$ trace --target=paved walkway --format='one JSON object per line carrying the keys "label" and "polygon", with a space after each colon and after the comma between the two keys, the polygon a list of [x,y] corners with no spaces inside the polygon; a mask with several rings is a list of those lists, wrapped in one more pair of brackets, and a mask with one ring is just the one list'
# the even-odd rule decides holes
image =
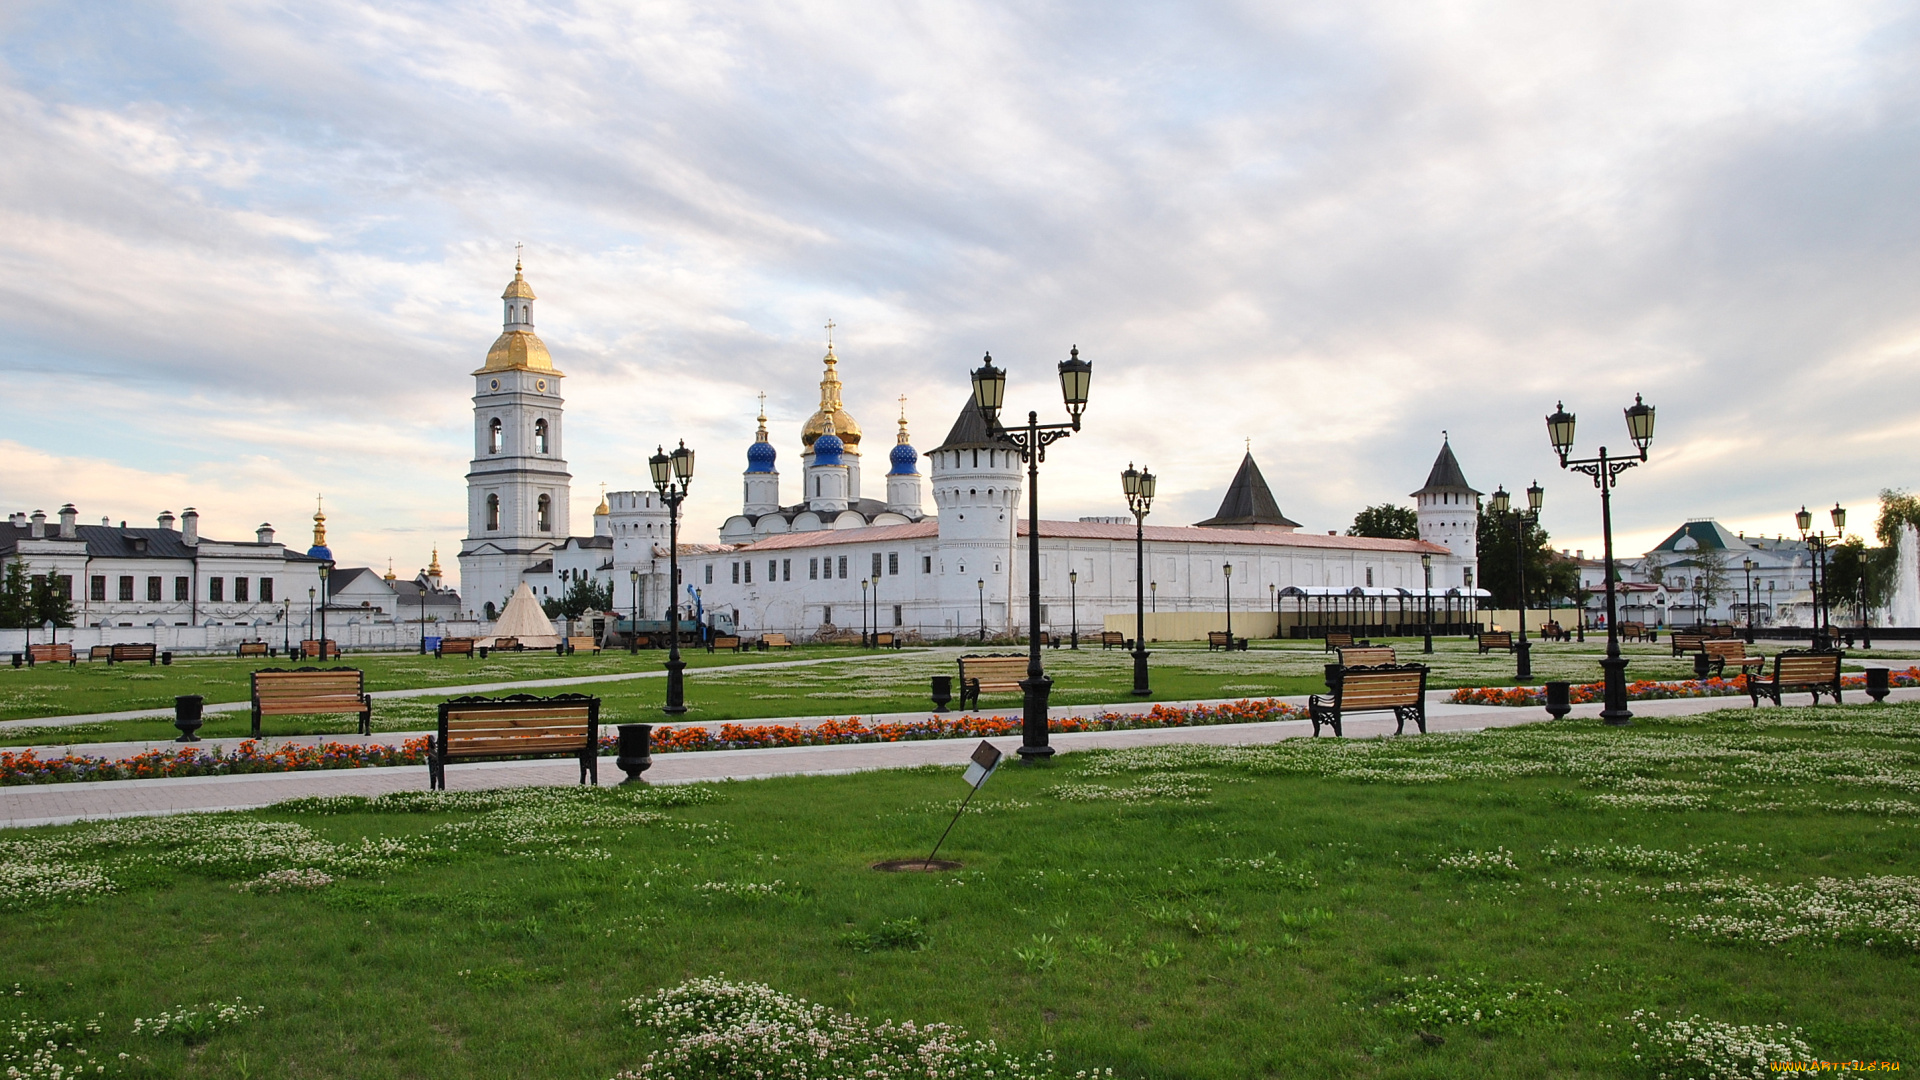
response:
{"label": "paved walkway", "polygon": [[[425,766],[0,787],[0,827],[57,824],[81,820],[257,808],[295,797],[382,793],[427,788]],[[651,783],[678,783],[800,775],[835,775],[874,769],[963,764],[975,738],[909,742],[661,754],[645,778]],[[1087,749],[1186,743],[1247,746],[1311,735],[1310,722],[1298,721],[1053,735],[1052,743],[1062,754]],[[453,766],[447,771],[450,790],[575,783],[578,765],[570,761],[540,760]],[[1458,731],[1513,726],[1547,719],[1542,709],[1429,704],[1429,731]],[[1633,702],[1632,711],[1644,717],[1677,716],[1749,706],[1744,696]],[[1350,719],[1344,727],[1351,738],[1391,734],[1392,719],[1373,716]],[[611,757],[600,761],[603,783],[622,778]],[[1920,688],[1894,690],[1892,700],[1920,700]],[[1020,745],[1017,737],[990,740],[1010,755]],[[1575,706],[1575,716],[1598,716],[1599,704]],[[1087,709],[1151,708],[1133,702]]]}

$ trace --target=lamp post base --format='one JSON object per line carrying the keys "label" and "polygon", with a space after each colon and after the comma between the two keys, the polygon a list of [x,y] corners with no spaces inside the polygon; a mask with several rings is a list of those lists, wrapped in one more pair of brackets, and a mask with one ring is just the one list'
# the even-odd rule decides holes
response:
{"label": "lamp post base", "polygon": [[1603,723],[1614,726],[1625,726],[1631,723],[1632,715],[1627,706],[1627,696],[1624,670],[1628,662],[1625,657],[1610,657],[1600,660],[1604,673],[1604,706],[1600,716]]}
{"label": "lamp post base", "polygon": [[1524,681],[1532,679],[1532,675],[1530,659],[1531,643],[1524,640],[1516,643],[1517,669],[1516,676],[1518,680]]}
{"label": "lamp post base", "polygon": [[684,700],[683,670],[687,666],[684,661],[676,657],[666,661],[667,681],[666,703],[663,708],[663,712],[670,715],[684,714],[687,710]]}
{"label": "lamp post base", "polygon": [[1151,696],[1151,691],[1149,682],[1147,661],[1150,653],[1142,648],[1136,648],[1133,652],[1133,684],[1131,692],[1134,696],[1141,697]]}
{"label": "lamp post base", "polygon": [[1034,763],[1051,757],[1055,751],[1049,744],[1048,719],[1048,703],[1052,681],[1050,677],[1042,676],[1020,681],[1024,697],[1022,734],[1024,744],[1016,751],[1024,762]]}

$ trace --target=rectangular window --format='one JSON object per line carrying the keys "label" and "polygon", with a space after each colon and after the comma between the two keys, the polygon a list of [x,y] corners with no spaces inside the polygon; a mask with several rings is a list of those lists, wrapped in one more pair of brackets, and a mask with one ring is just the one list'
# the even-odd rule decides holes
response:
{"label": "rectangular window", "polygon": [[744,583],[752,584],[752,565],[750,561],[744,564]]}
{"label": "rectangular window", "polygon": [[823,622],[830,625],[832,622],[831,606],[825,606],[823,609]]}
{"label": "rectangular window", "polygon": [[90,587],[90,596],[92,601],[104,602],[106,598],[106,577],[96,575],[91,578]]}
{"label": "rectangular window", "polygon": [[272,577],[261,577],[259,581],[259,600],[263,603],[271,603],[274,599],[274,583]]}
{"label": "rectangular window", "polygon": [[932,560],[931,556],[923,556],[922,563],[922,574],[932,574]]}
{"label": "rectangular window", "polygon": [[777,560],[769,560],[767,570],[767,580],[770,582],[776,582],[780,580],[778,573],[778,564]]}
{"label": "rectangular window", "polygon": [[737,562],[731,564],[731,577],[732,583],[739,584],[741,579],[740,564]]}
{"label": "rectangular window", "polygon": [[248,578],[236,576],[234,580],[233,599],[237,602],[249,602],[249,588],[250,582]]}
{"label": "rectangular window", "polygon": [[848,576],[848,557],[843,555],[838,558],[838,577],[845,580]]}
{"label": "rectangular window", "polygon": [[706,564],[704,571],[704,583],[709,584],[713,583],[713,564]]}
{"label": "rectangular window", "polygon": [[[684,568],[676,568],[674,572],[674,586],[684,585]],[[710,566],[709,571],[710,574]]]}
{"label": "rectangular window", "polygon": [[119,597],[121,601],[134,601],[134,576],[120,576],[119,581]]}
{"label": "rectangular window", "polygon": [[888,563],[888,574],[891,576],[897,576],[899,572],[899,557],[897,553],[889,553],[887,557]]}
{"label": "rectangular window", "polygon": [[790,581],[792,568],[790,559],[783,559],[781,562],[782,571],[781,576],[781,581]]}
{"label": "rectangular window", "polygon": [[808,563],[809,579],[815,581],[818,577],[818,558],[810,558]]}
{"label": "rectangular window", "polygon": [[147,600],[155,602],[162,600],[162,578],[150,575],[147,579]]}
{"label": "rectangular window", "polygon": [[174,595],[173,599],[177,602],[188,602],[191,598],[191,589],[190,578],[186,576],[177,576],[174,580]]}
{"label": "rectangular window", "polygon": [[218,576],[209,578],[209,585],[208,600],[213,601],[224,601],[224,579]]}
{"label": "rectangular window", "polygon": [[1374,571],[1372,567],[1367,567],[1365,573],[1365,582],[1366,586],[1370,587],[1374,585]]}
{"label": "rectangular window", "polygon": [[56,590],[61,599],[71,601],[73,594],[73,577],[69,575],[57,575],[56,580]]}
{"label": "rectangular window", "polygon": [[871,577],[880,577],[882,570],[882,557],[881,553],[876,552],[872,554],[871,567]]}
{"label": "rectangular window", "polygon": [[903,626],[903,612],[902,605],[893,605],[893,626],[898,627]]}
{"label": "rectangular window", "polygon": [[1470,566],[1462,568],[1463,574],[1463,585],[1470,590],[1473,586],[1473,570]]}

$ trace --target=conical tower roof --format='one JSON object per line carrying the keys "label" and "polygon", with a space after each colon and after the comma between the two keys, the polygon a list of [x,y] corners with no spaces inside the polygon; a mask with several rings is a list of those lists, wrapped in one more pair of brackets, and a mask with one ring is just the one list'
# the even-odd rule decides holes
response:
{"label": "conical tower roof", "polygon": [[1197,523],[1198,527],[1290,530],[1299,527],[1299,523],[1288,519],[1280,510],[1254,459],[1248,451],[1235,475],[1215,516]]}
{"label": "conical tower roof", "polygon": [[1446,492],[1461,492],[1477,496],[1482,493],[1468,484],[1459,464],[1450,447],[1450,441],[1445,440],[1423,488],[1411,494],[1415,497],[1428,494]]}
{"label": "conical tower roof", "polygon": [[993,437],[990,427],[970,393],[964,405],[948,434],[937,450],[947,450],[981,448],[1005,449],[1006,445]]}

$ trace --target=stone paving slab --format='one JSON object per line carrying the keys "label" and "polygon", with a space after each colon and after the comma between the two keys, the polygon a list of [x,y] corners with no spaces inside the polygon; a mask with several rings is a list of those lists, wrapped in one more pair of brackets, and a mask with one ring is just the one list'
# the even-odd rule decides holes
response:
{"label": "stone paving slab", "polygon": [[[258,808],[291,798],[427,789],[427,769],[422,766],[0,787],[0,827],[58,824],[82,820]],[[658,754],[646,779],[654,784],[746,780],[795,775],[837,775],[869,770],[934,765],[963,766],[975,738],[907,742]],[[1053,735],[1051,742],[1061,754],[1088,749],[1171,744],[1254,745],[1311,735],[1308,720]],[[450,766],[447,774],[450,791],[577,783],[577,764],[567,759]],[[1533,723],[1548,719],[1541,709],[1444,705],[1429,708],[1429,731],[1466,731]],[[1749,706],[1746,698],[1726,697],[1634,702],[1633,712],[1646,717],[1688,715]],[[1349,738],[1392,735],[1392,718],[1369,714],[1346,722]],[[600,760],[601,780],[608,784],[623,778],[610,757]],[[1019,747],[1018,736],[989,740],[1009,755]],[[1576,706],[1572,715],[1595,718],[1599,704]],[[1894,692],[1902,700],[1920,700],[1920,688]]]}

